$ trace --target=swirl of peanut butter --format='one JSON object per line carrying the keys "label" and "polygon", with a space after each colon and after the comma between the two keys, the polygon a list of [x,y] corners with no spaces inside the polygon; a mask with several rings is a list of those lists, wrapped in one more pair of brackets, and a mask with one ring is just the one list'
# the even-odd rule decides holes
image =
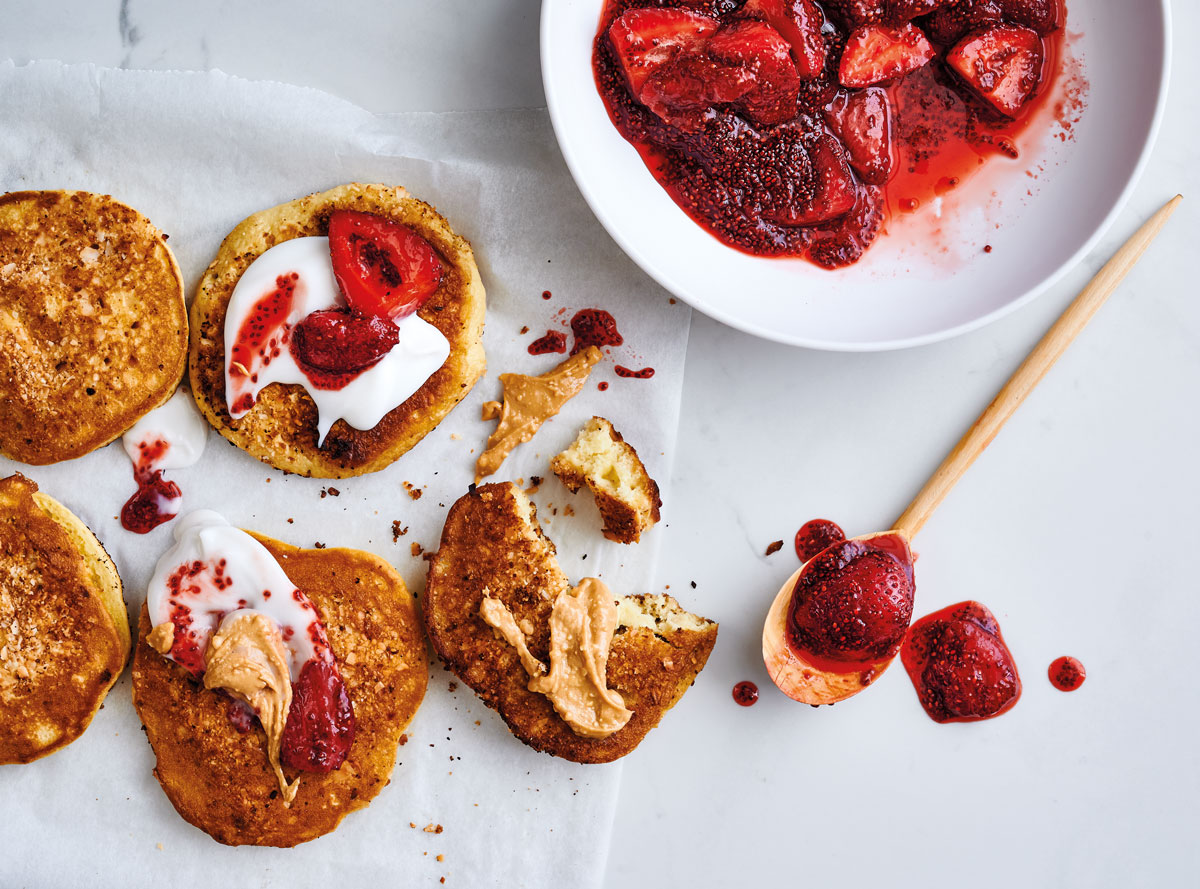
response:
{"label": "swirl of peanut butter", "polygon": [[550,620],[550,670],[529,651],[525,634],[509,609],[496,598],[485,596],[480,604],[480,616],[517,650],[524,668],[531,677],[528,688],[547,697],[560,717],[580,736],[599,739],[608,737],[623,727],[634,714],[625,707],[621,694],[607,687],[606,668],[613,637],[618,624],[618,610],[612,593],[602,581],[587,577],[574,588],[558,596],[553,605]]}
{"label": "swirl of peanut butter", "polygon": [[206,651],[205,688],[223,689],[231,696],[247,704],[259,718],[267,737],[267,757],[276,775],[285,804],[290,806],[298,790],[299,778],[289,784],[281,769],[281,741],[292,698],[292,690],[286,653],[280,629],[275,621],[260,612],[244,609],[227,614],[209,641]]}

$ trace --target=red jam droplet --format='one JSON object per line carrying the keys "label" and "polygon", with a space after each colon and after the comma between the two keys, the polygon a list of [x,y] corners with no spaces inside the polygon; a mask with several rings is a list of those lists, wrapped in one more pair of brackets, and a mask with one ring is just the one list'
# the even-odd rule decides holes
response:
{"label": "red jam droplet", "polygon": [[977,602],[969,601],[951,606],[920,619],[909,630],[901,652],[902,661],[927,714],[938,723],[973,721],[996,717],[1014,706],[1021,694],[1021,683],[1013,658],[1002,637],[996,619],[986,607]]}
{"label": "red jam droplet", "polygon": [[306,663],[293,687],[293,696],[281,742],[281,757],[284,765],[301,771],[324,774],[338,768],[347,757],[355,736],[355,721],[352,706],[336,666],[314,658]]}
{"label": "red jam droplet", "polygon": [[581,310],[574,315],[570,323],[575,340],[571,351],[572,355],[590,346],[595,346],[601,348],[623,345],[624,339],[618,331],[614,317],[607,311],[593,308]]}
{"label": "red jam droplet", "polygon": [[138,485],[137,490],[122,507],[120,518],[123,528],[134,533],[144,534],[177,516],[182,491],[175,483],[162,478],[162,470],[154,470],[154,466],[167,452],[169,445],[160,439],[149,442],[141,442],[138,447],[139,457],[134,466],[134,478]]}
{"label": "red jam droplet", "polygon": [[850,673],[891,658],[899,647],[911,619],[915,589],[911,554],[905,538],[892,532],[865,539],[847,540],[824,549],[806,563],[794,587],[788,610],[785,637],[789,646],[818,668],[830,672]]}
{"label": "red jam droplet", "polygon": [[655,369],[651,367],[647,367],[640,370],[634,370],[617,364],[614,369],[617,375],[624,378],[647,379],[652,378],[655,373]]}
{"label": "red jam droplet", "polygon": [[556,331],[548,331],[545,335],[537,339],[528,346],[528,352],[532,355],[540,355],[566,352],[566,337],[564,333]]}
{"label": "red jam droplet", "polygon": [[752,706],[758,700],[759,692],[757,685],[749,681],[741,681],[734,686],[732,690],[732,697],[737,704],[744,707]]}
{"label": "red jam droplet", "polygon": [[1069,692],[1078,689],[1086,679],[1086,672],[1082,663],[1074,657],[1062,656],[1052,662],[1048,671],[1050,682],[1060,691]]}
{"label": "red jam droplet", "polygon": [[807,522],[800,528],[796,535],[794,544],[797,555],[802,562],[807,562],[823,550],[834,544],[845,540],[845,535],[841,527],[832,521],[823,519],[815,519]]}

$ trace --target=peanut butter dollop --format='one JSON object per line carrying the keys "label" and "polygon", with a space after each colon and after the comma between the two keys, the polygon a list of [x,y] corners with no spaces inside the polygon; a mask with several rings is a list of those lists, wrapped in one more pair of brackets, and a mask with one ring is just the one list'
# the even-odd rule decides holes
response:
{"label": "peanut butter dollop", "polygon": [[174,624],[170,621],[164,621],[151,629],[147,636],[147,643],[155,650],[164,656],[168,655],[173,646],[175,630]]}
{"label": "peanut butter dollop", "polygon": [[491,400],[482,406],[482,420],[499,419],[499,423],[487,441],[487,446],[477,461],[475,483],[479,483],[483,478],[496,472],[509,453],[518,445],[530,440],[546,420],[557,414],[564,404],[582,390],[593,366],[601,360],[602,353],[596,346],[590,346],[566,359],[550,372],[537,376],[509,373],[499,375],[503,393],[503,404]]}
{"label": "peanut butter dollop", "polygon": [[205,654],[206,666],[203,685],[210,689],[224,689],[229,695],[251,707],[260,720],[267,737],[267,756],[278,780],[285,804],[290,806],[297,792],[299,779],[288,784],[281,767],[281,741],[292,698],[292,690],[286,653],[278,624],[260,612],[244,609],[227,614],[209,641]]}
{"label": "peanut butter dollop", "polygon": [[634,714],[625,707],[621,695],[607,687],[606,668],[613,636],[618,624],[618,610],[612,593],[602,581],[587,577],[573,589],[557,596],[550,617],[550,670],[528,650],[526,635],[507,606],[494,597],[484,596],[480,606],[480,616],[517,650],[524,668],[531,677],[528,688],[547,697],[560,717],[580,736],[599,739],[608,737],[623,727]]}

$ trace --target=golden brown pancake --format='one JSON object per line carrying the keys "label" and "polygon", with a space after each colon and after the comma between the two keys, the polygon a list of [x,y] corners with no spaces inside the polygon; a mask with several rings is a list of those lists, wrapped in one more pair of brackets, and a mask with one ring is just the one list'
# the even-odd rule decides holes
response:
{"label": "golden brown pancake", "polygon": [[[392,463],[426,436],[468,393],[487,367],[481,340],[485,308],[485,295],[469,242],[455,233],[432,206],[411,197],[403,188],[379,185],[348,184],[268,209],[248,217],[228,235],[201,281],[191,311],[192,331],[190,377],[194,395],[203,414],[220,434],[252,455],[277,468],[313,477],[340,478],[376,471]],[[319,448],[317,444],[317,408],[302,385],[273,384],[262,391],[252,411],[235,421],[230,418],[225,397],[224,364],[224,326],[227,307],[239,277],[256,258],[276,244],[298,237],[327,235],[329,214],[336,209],[352,209],[384,216],[410,227],[429,242],[442,260],[443,278],[437,290],[417,313],[421,318],[438,328],[451,344],[448,360],[410,398],[387,414],[372,430],[358,430],[338,419]]]}
{"label": "golden brown pancake", "polygon": [[19,474],[0,480],[0,764],[29,762],[69,744],[83,733],[126,664],[130,648],[130,636],[121,582],[112,561],[91,531],[62,505],[39,491],[35,483]]}
{"label": "golden brown pancake", "polygon": [[385,561],[369,553],[348,549],[303,550],[260,535],[254,535],[278,560],[291,581],[309,597],[322,618],[355,714],[355,736],[344,764],[325,775],[287,771],[289,780],[301,777],[292,807],[286,807],[267,757],[265,734],[256,720],[251,731],[241,735],[227,717],[230,699],[206,689],[183,668],[156,652],[146,641],[151,626],[145,605],[141,610],[133,670],[133,700],[156,756],[155,775],[180,816],[222,843],[289,847],[331,832],[349,812],[364,808],[389,781],[400,736],[420,705],[428,681],[428,658],[413,600],[400,576]]}
{"label": "golden brown pancake", "polygon": [[173,393],[185,370],[188,332],[180,271],[162,233],[140,213],[110,197],[84,192],[15,192],[0,196],[0,405],[0,451],[19,461],[41,465],[79,457],[115,439]]}
{"label": "golden brown pancake", "polygon": [[546,696],[528,690],[529,678],[514,647],[502,640],[478,615],[485,591],[508,607],[518,624],[527,619],[535,630],[528,638],[529,650],[544,663],[548,662],[549,618],[555,598],[571,586],[556,561],[554,544],[541,533],[533,503],[512,482],[482,485],[458,500],[448,513],[439,550],[431,562],[423,608],[425,625],[436,652],[453,671],[505,720],[513,734],[535,749],[582,763],[606,763],[629,753],[681,697],[703,667],[717,638],[717,624],[682,610],[670,595],[631,596],[624,599],[607,666],[608,687],[618,692],[633,715],[625,727],[604,739],[582,738],[557,714]]}

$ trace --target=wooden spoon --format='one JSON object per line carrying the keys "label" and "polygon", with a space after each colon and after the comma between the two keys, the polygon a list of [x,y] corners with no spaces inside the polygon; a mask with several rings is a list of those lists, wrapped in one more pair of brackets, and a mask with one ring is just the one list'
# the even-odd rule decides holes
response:
{"label": "wooden spoon", "polygon": [[[789,697],[810,704],[835,703],[856,694],[876,679],[894,659],[911,615],[914,588],[909,543],[976,459],[1143,255],[1183,198],[1179,194],[1159,210],[1119,249],[1067,308],[941,464],[889,531],[863,536],[831,546],[802,566],[782,587],[769,609],[763,632],[763,658],[772,681]],[[863,552],[878,562],[890,556],[908,576],[908,588],[886,592],[871,621],[892,621],[898,634],[885,652],[857,651],[851,660],[835,659],[801,651],[788,641],[788,624],[794,593],[803,576],[807,590],[819,587],[830,603],[858,599],[864,574],[860,562]],[[836,626],[839,633],[862,615],[856,611]],[[891,572],[892,585],[904,586],[903,577]]]}

